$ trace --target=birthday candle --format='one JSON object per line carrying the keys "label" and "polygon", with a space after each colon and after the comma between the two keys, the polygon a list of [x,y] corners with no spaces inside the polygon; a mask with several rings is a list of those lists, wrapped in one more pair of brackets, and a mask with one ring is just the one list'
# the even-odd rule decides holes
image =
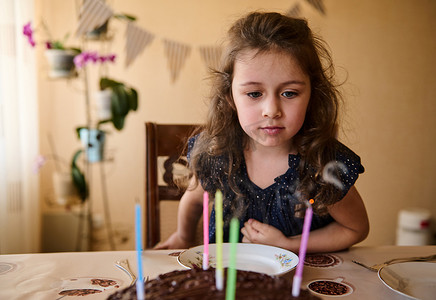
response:
{"label": "birthday candle", "polygon": [[223,232],[223,228],[222,193],[219,189],[215,195],[215,204],[216,226],[216,283],[216,287],[219,291],[223,290],[223,271],[222,254]]}
{"label": "birthday candle", "polygon": [[208,210],[209,204],[209,197],[207,192],[204,192],[203,197],[203,242],[204,246],[203,255],[203,270],[207,270],[209,266],[208,264],[209,258],[209,208]]}
{"label": "birthday candle", "polygon": [[141,208],[139,203],[136,203],[135,208],[135,234],[137,261],[138,277],[136,283],[137,295],[137,299],[140,300],[144,300],[145,298],[145,291],[143,279],[142,258],[142,247],[141,212]]}
{"label": "birthday candle", "polygon": [[229,267],[227,271],[227,276],[226,295],[225,300],[234,300],[236,291],[236,279],[237,275],[236,264],[236,259],[237,245],[239,238],[239,220],[235,217],[231,219],[230,228],[230,238],[229,236],[230,246]]}
{"label": "birthday candle", "polygon": [[303,268],[309,235],[311,223],[313,212],[310,203],[306,201],[307,208],[306,210],[304,222],[303,226],[303,230],[300,244],[299,255],[299,262],[297,266],[296,272],[293,279],[292,296],[297,297],[299,296],[301,285]]}

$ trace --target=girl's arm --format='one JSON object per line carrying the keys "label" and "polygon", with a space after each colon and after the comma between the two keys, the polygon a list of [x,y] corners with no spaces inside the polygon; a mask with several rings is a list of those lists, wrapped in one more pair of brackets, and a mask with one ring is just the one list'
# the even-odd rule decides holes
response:
{"label": "girl's arm", "polygon": [[[369,222],[365,207],[357,189],[353,186],[342,200],[336,203],[328,208],[330,214],[335,221],[324,227],[310,232],[307,250],[309,252],[331,252],[345,249],[363,240],[367,237],[369,230]],[[243,242],[247,242],[267,244],[284,248],[296,252],[299,250],[301,236],[286,237],[277,229],[269,225],[253,220],[245,223],[241,231],[244,235]]]}
{"label": "girl's arm", "polygon": [[194,246],[195,242],[195,235],[198,222],[202,214],[203,208],[203,195],[204,191],[200,184],[196,184],[196,179],[193,177],[188,188],[180,200],[178,211],[177,230],[165,241],[158,244],[154,249],[185,249]]}

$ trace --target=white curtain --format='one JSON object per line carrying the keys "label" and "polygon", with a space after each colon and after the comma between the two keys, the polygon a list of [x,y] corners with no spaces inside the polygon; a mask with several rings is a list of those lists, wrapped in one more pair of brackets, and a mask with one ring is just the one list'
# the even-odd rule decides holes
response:
{"label": "white curtain", "polygon": [[40,224],[38,178],[32,171],[32,164],[38,153],[38,145],[37,95],[35,50],[29,46],[22,33],[23,25],[34,18],[34,0],[0,0],[0,133],[0,254],[39,252]]}

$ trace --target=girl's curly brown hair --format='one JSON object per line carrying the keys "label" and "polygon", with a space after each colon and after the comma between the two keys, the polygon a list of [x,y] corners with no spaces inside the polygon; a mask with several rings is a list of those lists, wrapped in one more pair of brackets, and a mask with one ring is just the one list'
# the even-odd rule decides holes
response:
{"label": "girl's curly brown hair", "polygon": [[[241,52],[247,50],[256,50],[260,53],[271,51],[277,51],[290,54],[298,61],[301,68],[309,76],[311,83],[311,94],[303,126],[294,138],[293,143],[301,157],[299,169],[300,177],[298,191],[306,197],[315,198],[314,209],[319,215],[327,212],[326,207],[338,201],[340,192],[331,185],[323,182],[321,176],[323,167],[334,158],[334,145],[338,129],[338,111],[340,99],[340,94],[333,82],[334,70],[331,57],[326,44],[319,38],[314,36],[305,20],[285,16],[278,13],[270,13],[254,12],[237,21],[228,32],[228,44],[220,69],[213,72],[212,77],[212,94],[207,119],[191,153],[190,166],[196,178],[202,180],[207,175],[203,171],[209,169],[214,157],[223,156],[228,159],[228,168],[225,172],[231,188],[235,193],[239,194],[236,183],[232,180],[243,159],[243,150],[248,141],[248,137],[240,126],[231,91],[235,61]],[[317,183],[319,189],[314,188]]]}

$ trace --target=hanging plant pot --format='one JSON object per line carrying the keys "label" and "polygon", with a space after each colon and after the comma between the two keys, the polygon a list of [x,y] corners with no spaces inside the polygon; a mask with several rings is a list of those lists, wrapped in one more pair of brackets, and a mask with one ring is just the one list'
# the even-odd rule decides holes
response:
{"label": "hanging plant pot", "polygon": [[84,148],[85,148],[88,162],[98,162],[103,160],[104,154],[105,132],[100,130],[96,129],[81,128],[79,131],[80,139]]}
{"label": "hanging plant pot", "polygon": [[76,51],[67,49],[66,50],[56,49],[47,49],[45,52],[50,68],[49,73],[49,77],[54,78],[62,78],[74,76],[76,74],[75,72],[74,57],[78,54]]}
{"label": "hanging plant pot", "polygon": [[99,120],[108,120],[112,118],[111,105],[111,101],[112,91],[108,89],[104,89],[106,90],[101,90],[97,92],[96,92],[95,96],[97,109],[97,113]]}

